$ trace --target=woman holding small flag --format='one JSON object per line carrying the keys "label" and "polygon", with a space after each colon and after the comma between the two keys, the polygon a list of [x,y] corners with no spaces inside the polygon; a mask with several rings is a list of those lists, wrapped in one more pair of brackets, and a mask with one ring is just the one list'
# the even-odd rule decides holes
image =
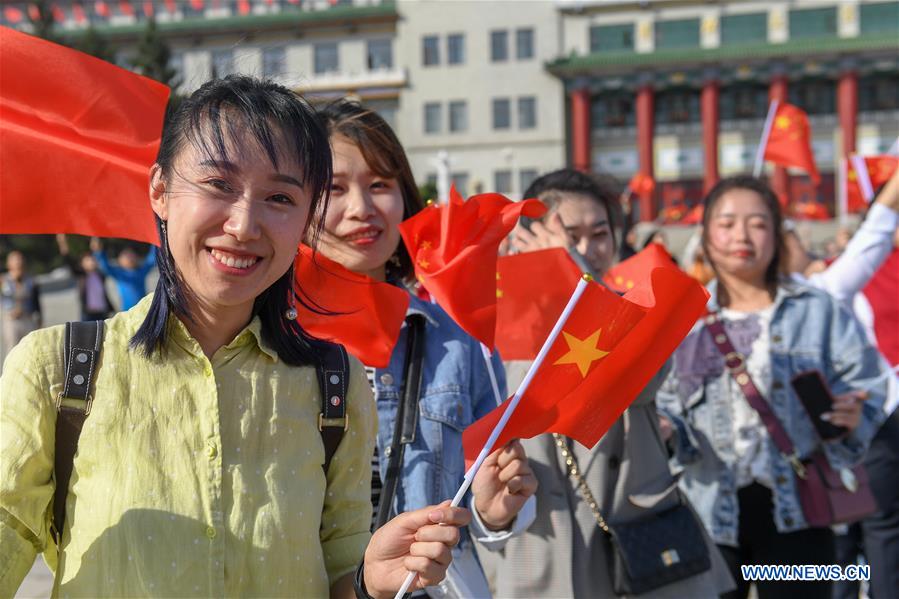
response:
{"label": "woman holding small flag", "polygon": [[[379,422],[372,481],[379,493],[374,496],[377,527],[396,513],[441,501],[456,494],[465,473],[462,445],[462,429],[497,406],[496,392],[506,393],[500,360],[495,355],[492,361],[498,378],[495,391],[478,341],[467,334],[438,306],[412,295],[406,319],[387,368],[369,368],[370,381],[375,391]],[[334,172],[329,209],[323,220],[322,253],[352,271],[398,286],[412,293],[415,281],[410,255],[401,240],[399,224],[424,209],[404,151],[389,125],[377,114],[353,102],[340,101],[326,107],[320,114],[328,129],[334,156]],[[472,485],[472,524],[456,549],[446,580],[439,586],[424,589],[429,596],[489,597],[490,593],[472,543],[473,536],[497,548],[528,525],[535,514],[532,499],[537,483],[519,442],[512,442],[491,454]]]}
{"label": "woman holding small flag", "polygon": [[[682,475],[681,483],[728,562],[739,588],[729,596],[746,597],[750,583],[743,579],[741,564],[834,564],[833,526],[869,515],[875,508],[864,470],[856,467],[883,418],[885,384],[877,355],[857,321],[832,296],[784,276],[785,252],[779,201],[766,183],[751,177],[739,176],[720,181],[704,200],[703,247],[718,279],[710,284],[709,315],[700,321],[674,354],[673,367],[659,395],[676,471]],[[803,582],[757,581],[758,597],[829,596],[829,580]]]}
{"label": "woman holding small flag", "polygon": [[[522,441],[539,481],[537,519],[523,535],[510,540],[502,553],[483,556],[500,597],[610,597],[623,596],[670,597],[712,597],[732,587],[723,560],[682,497],[668,468],[668,456],[658,432],[654,396],[668,368],[663,367],[591,450],[563,434],[546,434]],[[536,179],[524,196],[538,198],[548,206],[547,217],[515,231],[514,250],[530,253],[558,246],[578,255],[598,277],[604,277],[614,264],[617,253],[618,195],[609,181],[564,168]],[[698,541],[693,547],[660,545],[657,551],[635,555],[618,541],[633,522],[648,522],[643,532],[651,539],[667,539],[674,529],[684,543],[693,533]],[[675,570],[659,562],[660,568],[653,570],[652,563],[663,552],[678,553],[678,562],[699,564],[668,577]],[[506,366],[510,383],[519,383],[533,360],[510,360]],[[629,561],[650,567],[630,576],[615,565]],[[672,266],[667,256],[663,265]]]}
{"label": "woman holding small flag", "polygon": [[[53,327],[30,334],[8,356],[0,382],[0,597],[12,597],[39,552],[55,571],[54,596],[238,596],[391,597],[411,570],[425,584],[435,584],[444,574],[468,515],[465,509],[432,506],[399,515],[372,536],[370,532],[369,465],[377,419],[362,367],[336,347],[309,337],[295,321],[293,264],[302,235],[315,240],[328,196],[331,166],[328,136],[311,107],[287,88],[241,76],[208,82],[182,102],[166,126],[150,178],[150,199],[160,242],[157,290],[130,310],[84,328]],[[336,445],[325,437],[339,420]],[[332,418],[330,408],[342,406],[341,416]]]}

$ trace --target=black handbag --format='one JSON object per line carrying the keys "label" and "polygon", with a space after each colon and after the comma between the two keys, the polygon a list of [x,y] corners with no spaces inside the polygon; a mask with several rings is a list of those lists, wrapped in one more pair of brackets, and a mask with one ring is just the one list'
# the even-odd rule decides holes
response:
{"label": "black handbag", "polygon": [[582,476],[564,437],[554,433],[555,440],[564,459],[569,475],[576,483],[577,489],[590,508],[601,530],[606,533],[611,545],[610,555],[613,590],[617,595],[638,595],[690,577],[710,569],[711,563],[708,548],[699,522],[691,508],[682,502],[670,508],[635,521],[611,524],[604,519],[599,509],[599,505]]}

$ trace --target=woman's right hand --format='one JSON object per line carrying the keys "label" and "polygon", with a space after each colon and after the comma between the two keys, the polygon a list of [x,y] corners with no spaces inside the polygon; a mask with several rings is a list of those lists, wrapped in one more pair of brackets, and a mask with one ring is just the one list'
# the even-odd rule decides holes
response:
{"label": "woman's right hand", "polygon": [[438,584],[444,577],[452,559],[451,548],[457,544],[460,537],[459,528],[468,524],[472,516],[468,509],[450,507],[450,502],[446,501],[438,506],[431,506],[410,512],[399,514],[374,533],[364,555],[364,579],[366,590],[373,597],[393,597],[400,588],[410,572],[418,575],[410,591]]}

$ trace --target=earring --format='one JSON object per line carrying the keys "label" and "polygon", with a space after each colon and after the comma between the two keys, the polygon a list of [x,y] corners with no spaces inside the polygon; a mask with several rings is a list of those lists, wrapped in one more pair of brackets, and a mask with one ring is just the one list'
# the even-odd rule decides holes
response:
{"label": "earring", "polygon": [[284,315],[287,320],[296,320],[298,313],[295,307],[293,293],[291,293],[289,297],[289,308],[285,311]]}
{"label": "earring", "polygon": [[160,221],[160,227],[163,234],[166,234],[166,221]]}

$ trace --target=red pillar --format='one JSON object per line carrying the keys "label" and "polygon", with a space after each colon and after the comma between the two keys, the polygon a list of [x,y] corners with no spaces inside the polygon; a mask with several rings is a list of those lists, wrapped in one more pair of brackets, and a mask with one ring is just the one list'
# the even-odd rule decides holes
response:
{"label": "red pillar", "polygon": [[839,119],[842,135],[843,156],[847,156],[856,151],[856,134],[858,99],[858,84],[857,75],[853,70],[842,73],[838,81],[837,102]]}
{"label": "red pillar", "polygon": [[[791,197],[789,186],[789,176],[785,167],[780,166],[776,166],[774,170],[774,175],[772,181],[772,187],[777,194],[786,205],[789,205]],[[776,100],[781,103],[788,102],[787,87],[787,79],[785,75],[778,75],[772,78],[769,89],[769,101]]]}
{"label": "red pillar", "polygon": [[704,83],[701,93],[701,115],[704,155],[704,180],[703,184],[704,194],[708,192],[719,179],[718,162],[719,109],[719,85],[717,81],[711,80]]}
{"label": "red pillar", "polygon": [[[644,85],[638,90],[636,100],[636,111],[638,154],[640,172],[654,178],[653,140],[654,134],[654,94],[651,85]],[[653,194],[640,194],[640,221],[651,221],[656,218],[657,212]]]}
{"label": "red pillar", "polygon": [[577,170],[589,173],[591,166],[591,125],[590,121],[591,109],[590,91],[586,88],[581,88],[571,92],[571,152],[573,167]]}

